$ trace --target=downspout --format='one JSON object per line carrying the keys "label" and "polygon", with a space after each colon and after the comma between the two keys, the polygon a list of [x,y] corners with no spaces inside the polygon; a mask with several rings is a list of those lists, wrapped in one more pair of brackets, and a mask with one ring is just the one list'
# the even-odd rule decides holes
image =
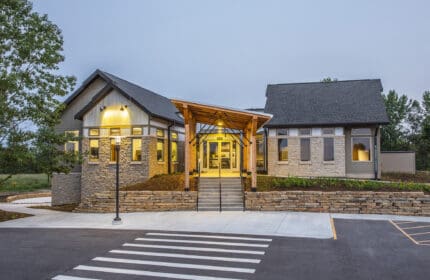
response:
{"label": "downspout", "polygon": [[379,127],[377,127],[375,128],[374,143],[374,179],[377,180],[378,180],[378,175],[379,171],[378,164],[379,159],[378,146],[378,133]]}
{"label": "downspout", "polygon": [[268,173],[268,129],[266,128],[264,128],[264,170],[267,175]]}
{"label": "downspout", "polygon": [[173,127],[175,123],[173,122],[168,126],[167,130],[168,150],[168,162],[167,160],[168,166],[168,174],[171,174],[171,127]]}

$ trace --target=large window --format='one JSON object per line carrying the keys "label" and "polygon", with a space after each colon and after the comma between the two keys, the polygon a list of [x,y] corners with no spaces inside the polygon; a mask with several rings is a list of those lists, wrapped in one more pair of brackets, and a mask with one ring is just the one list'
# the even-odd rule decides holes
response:
{"label": "large window", "polygon": [[324,138],[324,161],[334,161],[334,138]]}
{"label": "large window", "polygon": [[280,136],[288,136],[289,134],[289,132],[287,128],[279,128],[281,129],[276,129],[277,135]]}
{"label": "large window", "polygon": [[90,128],[89,131],[89,136],[99,136],[100,134],[100,130],[97,128]]}
{"label": "large window", "polygon": [[282,139],[278,139],[278,160],[281,161],[288,161],[288,139],[284,138]]}
{"label": "large window", "polygon": [[300,141],[300,160],[303,161],[310,161],[311,157],[310,140],[310,138],[301,138]]}
{"label": "large window", "polygon": [[66,136],[69,137],[70,140],[65,143],[65,152],[76,153],[80,152],[79,151],[79,141],[78,139],[79,135],[79,131],[77,130],[73,130],[75,131],[65,131]]}
{"label": "large window", "polygon": [[311,129],[309,128],[301,128],[303,129],[299,129],[299,135],[302,136],[310,136],[311,134]]}
{"label": "large window", "polygon": [[163,162],[164,160],[164,140],[162,139],[158,139],[157,142],[157,161],[159,162]]}
{"label": "large window", "polygon": [[264,168],[264,157],[265,143],[263,138],[262,135],[258,135],[256,140],[257,144],[257,168]]}
{"label": "large window", "polygon": [[99,160],[99,140],[97,139],[90,139],[89,142],[90,146],[89,161],[94,162]]}
{"label": "large window", "polygon": [[143,130],[142,127],[132,127],[132,135],[141,135],[143,134]]}
{"label": "large window", "polygon": [[121,134],[121,129],[119,128],[110,128],[110,135],[113,136],[120,136]]}
{"label": "large window", "polygon": [[141,161],[142,159],[141,151],[142,149],[142,139],[138,138],[133,138],[132,141],[132,161]]}
{"label": "large window", "polygon": [[369,161],[371,160],[371,156],[370,147],[371,147],[370,142],[370,137],[353,137],[352,140],[352,157],[353,161],[358,161],[362,162],[365,161]]}
{"label": "large window", "polygon": [[178,146],[177,142],[173,141],[175,142],[171,142],[171,161],[173,162],[177,162],[178,160]]}

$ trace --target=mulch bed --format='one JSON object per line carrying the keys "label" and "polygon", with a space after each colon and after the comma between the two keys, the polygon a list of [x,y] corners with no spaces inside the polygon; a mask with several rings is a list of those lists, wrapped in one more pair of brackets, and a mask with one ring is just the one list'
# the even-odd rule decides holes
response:
{"label": "mulch bed", "polygon": [[[144,182],[122,187],[121,190],[128,191],[184,191],[184,174],[173,174],[169,175],[157,175]],[[190,178],[190,191],[197,191],[197,180],[194,178]]]}
{"label": "mulch bed", "polygon": [[15,219],[23,218],[31,216],[34,216],[32,215],[23,213],[11,212],[0,210],[0,222],[2,222]]}

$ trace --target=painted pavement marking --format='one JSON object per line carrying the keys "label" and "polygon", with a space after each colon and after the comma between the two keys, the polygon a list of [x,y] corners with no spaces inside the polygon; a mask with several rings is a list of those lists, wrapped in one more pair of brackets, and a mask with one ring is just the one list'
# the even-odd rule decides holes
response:
{"label": "painted pavement marking", "polygon": [[252,247],[257,247],[266,248],[270,246],[267,244],[263,244],[243,243],[226,242],[208,241],[191,240],[177,239],[168,239],[148,238],[137,238],[134,240],[139,241],[159,242],[174,243],[180,243],[197,244],[218,245],[231,246]]}
{"label": "painted pavement marking", "polygon": [[[104,256],[97,256],[86,263],[77,266],[66,273],[54,277],[53,280],[95,280],[116,277],[120,277],[125,280],[131,277],[135,279],[137,275],[155,278],[197,280],[242,280],[255,273],[258,265],[269,247],[271,239],[229,235],[229,236],[202,234],[176,233],[159,233],[149,232],[142,238],[134,239],[142,243],[122,243],[122,249],[109,250]],[[233,246],[256,247],[261,250],[247,250],[229,249]],[[170,246],[165,242],[189,243],[189,246]],[[233,240],[236,242],[225,242],[221,239]],[[199,244],[212,245],[207,247],[200,247]],[[256,241],[261,243],[250,243],[250,241]],[[156,237],[168,237],[166,238],[147,238]],[[130,249],[123,248],[128,246]],[[172,239],[176,237],[181,239]]]}
{"label": "painted pavement marking", "polygon": [[[427,228],[430,228],[430,223],[420,222],[416,222],[396,221],[390,220],[390,223],[394,225],[397,229],[407,237],[413,242],[418,245],[430,245],[430,244],[427,243],[430,242],[430,231],[427,230]],[[414,226],[409,226],[410,223],[420,223],[420,224],[424,223],[426,225]],[[413,231],[419,229],[424,229],[428,231],[422,232],[415,232]],[[420,240],[416,238],[425,238],[422,240]]]}

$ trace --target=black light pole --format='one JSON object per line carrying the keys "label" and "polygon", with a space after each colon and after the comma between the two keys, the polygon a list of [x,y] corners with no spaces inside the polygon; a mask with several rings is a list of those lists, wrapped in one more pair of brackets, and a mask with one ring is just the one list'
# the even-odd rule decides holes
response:
{"label": "black light pole", "polygon": [[116,136],[118,137],[115,137],[115,142],[116,162],[116,216],[113,221],[113,224],[121,224],[121,219],[119,216],[119,164],[120,146],[121,140],[120,136]]}

